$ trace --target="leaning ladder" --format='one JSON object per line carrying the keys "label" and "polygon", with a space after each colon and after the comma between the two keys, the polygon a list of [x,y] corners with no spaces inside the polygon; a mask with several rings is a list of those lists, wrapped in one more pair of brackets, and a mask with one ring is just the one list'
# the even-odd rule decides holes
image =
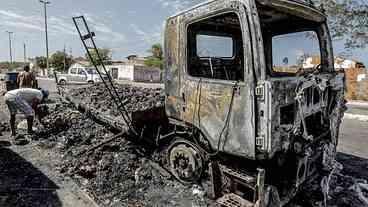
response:
{"label": "leaning ladder", "polygon": [[[78,17],[73,17],[73,21],[75,25],[81,40],[88,56],[91,62],[95,68],[111,98],[116,105],[125,123],[134,134],[138,135],[133,126],[132,125],[132,121],[122,99],[113,83],[112,79],[110,75],[106,69],[104,62],[100,55],[94,40],[95,34],[94,32],[91,32],[85,19],[84,16],[76,16]],[[98,67],[98,63],[100,63],[102,68],[104,72],[107,76],[107,80],[105,80],[99,68]],[[92,49],[96,54],[96,58],[92,58],[91,51]]]}

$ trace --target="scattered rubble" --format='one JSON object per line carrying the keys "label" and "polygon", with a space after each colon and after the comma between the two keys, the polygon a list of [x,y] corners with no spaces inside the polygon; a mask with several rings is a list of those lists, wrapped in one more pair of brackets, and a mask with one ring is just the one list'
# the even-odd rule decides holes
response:
{"label": "scattered rubble", "polygon": [[[39,146],[53,150],[62,155],[62,159],[58,165],[58,170],[62,173],[74,179],[102,206],[207,206],[208,201],[205,197],[205,193],[198,190],[194,190],[189,186],[185,186],[173,179],[169,173],[159,166],[160,165],[150,160],[152,156],[150,151],[125,139],[126,137],[120,137],[87,153],[88,149],[103,142],[115,135],[105,127],[94,122],[87,114],[83,114],[71,108],[66,104],[54,104],[49,107],[49,115],[43,118],[43,124],[37,124],[38,132],[33,139],[39,139]],[[82,97],[87,90],[81,94]]]}
{"label": "scattered rubble", "polygon": [[305,186],[303,191],[298,196],[294,198],[294,200],[288,207],[300,206],[323,207],[329,206],[334,207],[364,207],[368,206],[368,188],[367,180],[362,179],[358,179],[352,176],[341,173],[336,173],[331,176],[329,187],[329,193],[326,202],[327,205],[324,205],[324,200],[319,184],[317,180]]}
{"label": "scattered rubble", "polygon": [[[43,118],[43,124],[37,123],[38,132],[32,139],[38,139],[39,146],[59,153],[62,157],[58,162],[58,171],[72,178],[81,186],[102,206],[208,206],[214,203],[207,197],[208,181],[192,186],[183,185],[173,178],[160,164],[162,164],[157,152],[147,149],[140,145],[128,141],[128,135],[121,136],[103,145],[97,146],[117,134],[92,120],[88,114],[81,113],[66,103],[57,103],[48,106],[48,115]],[[331,176],[329,188],[328,206],[337,206],[360,207],[367,206],[368,191],[367,180],[355,178],[343,170]],[[163,104],[162,93],[161,89],[144,89],[142,93],[139,87],[130,90],[127,86],[122,86],[119,91],[126,96],[125,100],[131,103],[127,109],[133,111],[159,106]],[[72,90],[72,96],[88,103],[92,108],[114,111],[115,107],[103,90],[94,87]],[[305,187],[306,191],[301,192],[287,207],[306,206],[320,207],[324,206],[319,182],[317,181]],[[137,100],[147,101],[149,103],[137,104]],[[139,98],[133,98],[127,94],[137,94]],[[103,98],[91,98],[95,96],[103,96]],[[89,151],[93,146],[97,147]]]}
{"label": "scattered rubble", "polygon": [[5,135],[3,134],[10,131],[10,128],[8,123],[6,122],[0,122],[0,136],[1,136]]}
{"label": "scattered rubble", "polygon": [[[163,90],[160,88],[147,88],[137,87],[129,85],[115,85],[119,94],[121,97],[128,112],[139,111],[145,111],[152,108],[158,108],[164,105],[165,98]],[[76,98],[74,99],[83,100],[84,105],[92,105],[96,109],[106,112],[111,115],[117,116],[121,115],[118,112],[116,105],[111,98],[108,92],[103,85],[97,84],[90,87],[81,88],[72,90],[70,92],[71,97]]]}

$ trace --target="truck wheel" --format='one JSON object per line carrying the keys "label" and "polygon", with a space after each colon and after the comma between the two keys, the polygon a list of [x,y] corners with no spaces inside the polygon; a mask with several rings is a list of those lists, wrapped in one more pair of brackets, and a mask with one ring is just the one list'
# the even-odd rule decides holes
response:
{"label": "truck wheel", "polygon": [[94,81],[88,81],[88,84],[94,84]]}
{"label": "truck wheel", "polygon": [[59,84],[64,85],[66,85],[66,81],[65,80],[61,80],[60,79]]}
{"label": "truck wheel", "polygon": [[186,140],[182,139],[176,139],[172,143],[168,149],[167,157],[169,166],[171,172],[176,178],[182,182],[187,184],[191,184],[197,182],[201,178],[203,169],[203,159],[197,147],[193,144]]}

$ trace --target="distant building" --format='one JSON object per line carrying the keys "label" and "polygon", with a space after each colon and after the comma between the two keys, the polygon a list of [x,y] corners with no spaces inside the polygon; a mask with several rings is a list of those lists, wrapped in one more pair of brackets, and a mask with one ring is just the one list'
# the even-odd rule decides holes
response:
{"label": "distant building", "polygon": [[[368,100],[368,91],[367,93],[368,85],[367,70],[362,62],[356,60],[352,60],[346,59],[340,57],[336,57],[334,65],[336,71],[345,71],[346,87],[346,92],[345,97],[349,100],[361,99]],[[307,57],[303,65],[303,68],[313,68],[320,64],[321,60],[317,55],[312,57]]]}
{"label": "distant building", "polygon": [[161,75],[161,71],[160,68],[150,67],[139,65],[132,64],[128,63],[123,63],[125,64],[121,64],[107,65],[106,67],[110,74],[113,79],[118,80],[127,80],[141,82],[160,82]]}
{"label": "distant building", "polygon": [[[365,68],[365,67],[363,63],[356,60],[352,60],[346,59],[340,57],[336,57],[335,60],[334,66],[336,70],[346,69],[359,68]],[[307,57],[303,64],[303,68],[313,68],[320,64],[321,62],[321,58],[318,56]]]}
{"label": "distant building", "polygon": [[126,61],[111,61],[112,65],[107,65],[106,67],[110,74],[113,79],[120,80],[126,80],[142,82],[160,82],[161,78],[161,72],[160,68],[152,67],[145,66],[144,61],[146,59],[136,56],[138,55],[132,55],[128,56]]}
{"label": "distant building", "polygon": [[144,66],[145,64],[144,65],[145,58],[141,57],[139,57],[136,55],[131,55],[127,57],[128,63],[130,64]]}

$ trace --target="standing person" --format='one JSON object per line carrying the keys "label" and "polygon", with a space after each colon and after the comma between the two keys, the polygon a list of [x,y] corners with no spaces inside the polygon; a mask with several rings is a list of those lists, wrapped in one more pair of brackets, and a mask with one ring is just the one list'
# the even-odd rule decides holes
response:
{"label": "standing person", "polygon": [[6,103],[10,112],[10,118],[11,134],[14,138],[16,136],[15,119],[18,110],[24,113],[27,118],[28,133],[30,134],[33,133],[32,126],[33,128],[33,121],[35,116],[38,111],[37,108],[38,104],[42,103],[48,97],[49,93],[47,90],[39,89],[41,90],[29,88],[20,88],[22,89],[17,89],[7,92],[4,97]]}
{"label": "standing person", "polygon": [[17,79],[17,83],[20,89],[21,88],[32,88],[36,87],[37,83],[36,79],[33,73],[31,71],[30,73],[30,68],[27,64],[25,67],[24,65],[24,71],[20,74],[18,75]]}

